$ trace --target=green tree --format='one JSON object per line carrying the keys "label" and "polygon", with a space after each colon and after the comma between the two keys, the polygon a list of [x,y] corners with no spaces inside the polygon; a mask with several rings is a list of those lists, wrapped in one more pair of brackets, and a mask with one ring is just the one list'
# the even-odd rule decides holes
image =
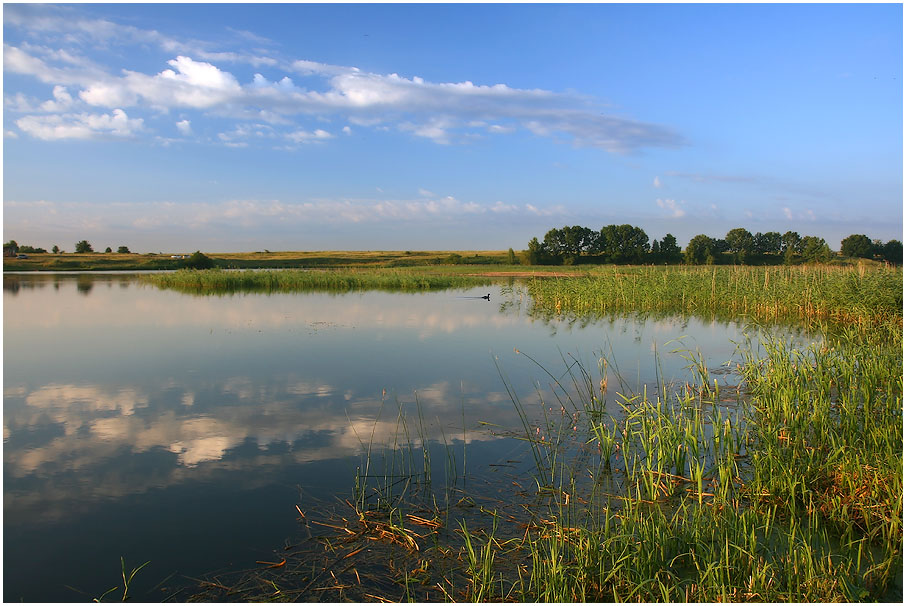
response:
{"label": "green tree", "polygon": [[583,253],[587,253],[595,247],[596,233],[585,227],[575,225],[573,226],[565,226],[559,229],[550,229],[544,237],[544,244],[550,254],[567,263],[574,263]]}
{"label": "green tree", "polygon": [[507,252],[507,256],[508,264],[513,265],[517,263],[517,260],[516,255],[513,249],[514,248],[509,248]]}
{"label": "green tree", "polygon": [[714,240],[710,237],[704,234],[700,234],[693,237],[687,245],[684,255],[685,263],[689,265],[696,264],[702,264],[706,263],[709,257],[713,260],[713,256]]}
{"label": "green tree", "polygon": [[749,231],[741,227],[730,230],[726,235],[724,239],[727,244],[729,252],[733,253],[735,261],[743,265],[754,251],[755,247],[755,239]]}
{"label": "green tree", "polygon": [[755,242],[754,252],[758,254],[779,254],[782,249],[782,238],[781,233],[774,231],[763,233],[759,232],[755,234],[754,238]]}
{"label": "green tree", "polygon": [[130,254],[130,249],[126,246],[119,246],[117,252],[117,253],[122,254]]}
{"label": "green tree", "polygon": [[661,259],[666,263],[679,263],[682,259],[682,252],[677,242],[676,237],[669,233],[660,241],[660,251]]}
{"label": "green tree", "polygon": [[903,263],[903,243],[897,240],[889,240],[883,247],[882,254],[884,259],[890,263],[894,263],[899,265]]}
{"label": "green tree", "polygon": [[790,248],[795,253],[801,252],[801,238],[797,231],[788,231],[781,236],[781,252],[786,253]]}
{"label": "green tree", "polygon": [[864,258],[871,258],[873,255],[873,248],[872,241],[866,235],[860,234],[853,234],[841,240],[841,251],[844,256]]}
{"label": "green tree", "polygon": [[804,236],[801,241],[802,257],[804,261],[826,262],[830,260],[832,254],[830,249],[823,238],[812,236]]}
{"label": "green tree", "polygon": [[59,254],[61,252],[60,248],[56,245],[55,244],[52,248],[52,252],[55,254]]}
{"label": "green tree", "polygon": [[601,228],[597,248],[610,263],[641,263],[650,249],[649,237],[641,228],[626,224],[620,225],[608,225]]}
{"label": "green tree", "polygon": [[85,253],[89,253],[94,252],[92,247],[90,243],[86,240],[82,240],[77,242],[75,246],[75,252],[84,254]]}
{"label": "green tree", "polygon": [[534,237],[529,241],[526,253],[526,260],[528,265],[539,265],[546,261],[546,253],[544,245],[540,242],[537,237]]}
{"label": "green tree", "polygon": [[112,248],[108,246],[105,250],[105,253],[112,253]]}
{"label": "green tree", "polygon": [[214,267],[214,261],[199,251],[196,251],[185,261],[184,266],[193,269],[209,269]]}
{"label": "green tree", "polygon": [[4,250],[10,250],[14,253],[17,253],[19,250],[19,245],[15,240],[11,240],[3,245]]}

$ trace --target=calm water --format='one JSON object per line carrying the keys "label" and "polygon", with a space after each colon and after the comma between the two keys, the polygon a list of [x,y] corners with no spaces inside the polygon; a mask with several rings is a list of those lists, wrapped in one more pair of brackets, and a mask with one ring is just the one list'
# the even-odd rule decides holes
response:
{"label": "calm water", "polygon": [[513,348],[531,355],[556,375],[564,371],[563,357],[576,357],[594,374],[602,352],[617,362],[623,379],[634,388],[656,382],[655,349],[660,353],[660,370],[667,379],[685,377],[687,361],[669,351],[679,346],[669,341],[685,335],[684,347],[702,349],[713,367],[730,359],[742,330],[733,324],[631,319],[595,322],[582,326],[531,319],[507,288],[491,288],[491,302],[475,298],[490,289],[416,294],[381,293],[191,296],[140,285],[132,276],[4,276],[4,414],[4,601],[87,601],[119,583],[120,555],[130,567],[151,560],[134,582],[135,599],[161,599],[151,588],[165,579],[166,588],[215,570],[253,567],[298,532],[295,505],[310,506],[316,498],[350,497],[363,440],[388,441],[396,430],[395,409],[419,401],[429,440],[468,447],[470,474],[497,461],[523,457],[517,442],[489,430],[487,423],[516,430],[521,426],[494,359],[529,410],[540,405],[536,385],[547,386],[549,377]]}

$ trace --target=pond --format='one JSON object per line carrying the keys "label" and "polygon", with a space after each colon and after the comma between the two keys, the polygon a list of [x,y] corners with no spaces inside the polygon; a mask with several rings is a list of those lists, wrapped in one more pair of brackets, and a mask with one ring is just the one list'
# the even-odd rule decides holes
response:
{"label": "pond", "polygon": [[139,600],[158,600],[190,578],[217,570],[245,569],[275,558],[273,551],[298,532],[297,512],[331,499],[351,498],[357,466],[368,443],[388,444],[399,431],[398,409],[418,410],[420,439],[466,454],[455,463],[476,474],[500,462],[525,461],[524,443],[511,437],[523,427],[506,384],[527,410],[540,407],[545,388],[575,358],[594,376],[601,356],[608,357],[611,386],[628,393],[687,375],[688,360],[673,349],[701,349],[710,368],[727,363],[745,330],[741,325],[688,318],[621,318],[580,323],[532,318],[518,284],[414,294],[377,292],[195,296],[153,288],[130,275],[5,275],[4,280],[4,596],[6,601],[89,601],[120,582],[121,556],[129,570],[148,560],[129,593]]}

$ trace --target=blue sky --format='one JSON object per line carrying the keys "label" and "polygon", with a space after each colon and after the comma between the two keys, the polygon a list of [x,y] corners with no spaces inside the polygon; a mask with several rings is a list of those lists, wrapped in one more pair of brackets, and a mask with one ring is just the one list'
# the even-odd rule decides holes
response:
{"label": "blue sky", "polygon": [[733,228],[818,235],[838,250],[842,238],[855,232],[884,240],[903,238],[903,25],[901,4],[603,4],[401,4],[150,4],[4,5],[3,237],[24,244],[73,250],[75,241],[88,238],[96,249],[125,245],[134,251],[523,249],[530,238],[564,225],[637,224],[655,239],[672,232],[682,245],[699,232],[718,238]]}

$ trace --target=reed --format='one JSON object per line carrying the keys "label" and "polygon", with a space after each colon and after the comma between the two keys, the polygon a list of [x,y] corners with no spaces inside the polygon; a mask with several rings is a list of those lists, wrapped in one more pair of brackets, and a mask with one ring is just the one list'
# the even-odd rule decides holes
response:
{"label": "reed", "polygon": [[167,273],[142,275],[144,281],[157,287],[196,295],[227,294],[248,292],[265,293],[319,291],[330,292],[344,292],[361,290],[411,291],[436,290],[450,288],[462,288],[492,284],[492,279],[458,274],[441,275],[397,269],[306,270],[226,271],[216,270],[183,270]]}
{"label": "reed", "polygon": [[587,277],[532,280],[527,287],[537,313],[544,315],[573,315],[579,317],[592,317],[609,313],[659,312],[745,318],[760,321],[794,321],[800,324],[832,323],[895,333],[902,330],[902,268],[886,268],[882,266],[867,270],[863,267],[809,265],[784,267],[713,266],[624,267],[600,268]]}

